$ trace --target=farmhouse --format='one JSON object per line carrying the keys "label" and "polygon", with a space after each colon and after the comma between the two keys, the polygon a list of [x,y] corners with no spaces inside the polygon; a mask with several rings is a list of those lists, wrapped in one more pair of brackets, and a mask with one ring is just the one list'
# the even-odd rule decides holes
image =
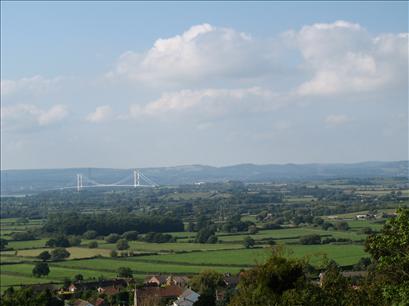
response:
{"label": "farmhouse", "polygon": [[191,306],[198,300],[200,295],[194,291],[190,289],[186,289],[177,299],[177,300],[173,302],[172,306]]}
{"label": "farmhouse", "polygon": [[167,282],[168,277],[164,275],[152,275],[154,276],[150,276],[145,279],[145,283],[146,285],[155,286],[161,286],[166,284]]}
{"label": "farmhouse", "polygon": [[139,288],[134,290],[134,305],[136,306],[145,304],[149,302],[153,305],[159,304],[163,301],[169,301],[175,299],[181,295],[185,291],[181,287],[174,285],[163,287],[147,287]]}

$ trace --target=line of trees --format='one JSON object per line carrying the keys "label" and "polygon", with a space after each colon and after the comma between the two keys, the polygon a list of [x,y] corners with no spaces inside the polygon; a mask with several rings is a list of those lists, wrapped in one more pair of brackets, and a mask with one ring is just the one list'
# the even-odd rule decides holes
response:
{"label": "line of trees", "polygon": [[90,215],[74,213],[66,213],[64,214],[56,214],[50,215],[47,221],[43,226],[43,230],[48,233],[59,233],[67,235],[81,235],[90,231],[95,231],[97,235],[107,235],[111,233],[115,233],[122,234],[131,231],[137,231],[138,233],[157,232],[162,232],[183,231],[184,227],[183,222],[179,219],[166,216],[139,216],[131,214],[123,214],[107,213]]}

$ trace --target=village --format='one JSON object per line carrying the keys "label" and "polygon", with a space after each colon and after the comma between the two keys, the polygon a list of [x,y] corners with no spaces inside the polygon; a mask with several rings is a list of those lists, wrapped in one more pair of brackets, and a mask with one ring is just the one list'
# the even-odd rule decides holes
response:
{"label": "village", "polygon": [[[191,306],[198,301],[200,294],[190,288],[191,277],[183,275],[170,275],[160,274],[147,276],[142,284],[137,282],[132,278],[122,278],[104,279],[93,281],[86,281],[78,280],[74,281],[67,286],[62,287],[56,284],[42,284],[30,285],[24,286],[36,292],[42,292],[46,291],[55,296],[67,306],[104,306],[123,305],[146,306],[160,305],[183,306]],[[235,289],[239,281],[240,275],[233,275],[226,273],[222,276],[222,281],[216,291],[216,301],[223,300],[226,291]]]}

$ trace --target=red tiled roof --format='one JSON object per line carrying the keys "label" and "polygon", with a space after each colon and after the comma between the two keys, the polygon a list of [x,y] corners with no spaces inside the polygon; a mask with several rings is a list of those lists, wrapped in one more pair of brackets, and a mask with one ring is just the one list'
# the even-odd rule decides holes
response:
{"label": "red tiled roof", "polygon": [[148,287],[140,289],[137,289],[137,296],[141,297],[146,296],[170,297],[176,297],[182,294],[184,290],[180,287],[175,285],[170,285],[172,286],[162,287]]}

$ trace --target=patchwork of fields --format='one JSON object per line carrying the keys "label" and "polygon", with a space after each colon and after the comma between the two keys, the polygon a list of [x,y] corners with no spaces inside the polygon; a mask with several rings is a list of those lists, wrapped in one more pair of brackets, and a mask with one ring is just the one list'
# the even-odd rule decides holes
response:
{"label": "patchwork of fields", "polygon": [[[38,254],[43,251],[51,249],[44,246],[47,239],[24,241],[12,241],[7,245],[14,250],[1,252],[1,291],[5,290],[9,285],[17,285],[48,282],[62,283],[66,277],[72,279],[75,275],[82,274],[85,279],[108,278],[114,277],[119,267],[127,267],[131,268],[136,278],[141,279],[148,274],[160,273],[177,274],[194,274],[207,269],[212,269],[222,272],[236,273],[243,269],[253,266],[264,261],[271,253],[271,249],[264,241],[268,238],[273,238],[278,245],[283,245],[287,256],[291,257],[308,259],[311,264],[318,265],[323,264],[325,258],[334,259],[339,265],[352,265],[358,262],[360,258],[369,256],[364,252],[362,242],[367,237],[360,232],[363,227],[370,227],[377,230],[383,225],[370,221],[348,221],[351,228],[349,231],[323,230],[319,228],[307,227],[286,228],[275,230],[260,230],[257,234],[250,235],[256,242],[256,248],[246,249],[243,245],[243,240],[248,234],[234,234],[222,233],[218,234],[219,243],[213,244],[200,244],[190,242],[196,234],[184,232],[171,233],[178,241],[174,243],[150,243],[139,241],[131,241],[129,251],[135,252],[139,256],[111,258],[109,253],[117,246],[98,239],[98,248],[91,248],[86,247],[91,240],[82,240],[81,246],[66,248],[72,254],[67,260],[50,263],[50,274],[46,277],[38,278],[32,277],[32,270]],[[299,237],[308,234],[317,234],[324,238],[329,237],[349,239],[353,241],[347,244],[303,245],[299,244]],[[41,221],[32,221],[23,225],[17,224],[15,219],[1,219],[2,237],[10,238],[10,233],[23,229],[35,228],[41,225]],[[246,217],[253,220],[253,215]]]}

